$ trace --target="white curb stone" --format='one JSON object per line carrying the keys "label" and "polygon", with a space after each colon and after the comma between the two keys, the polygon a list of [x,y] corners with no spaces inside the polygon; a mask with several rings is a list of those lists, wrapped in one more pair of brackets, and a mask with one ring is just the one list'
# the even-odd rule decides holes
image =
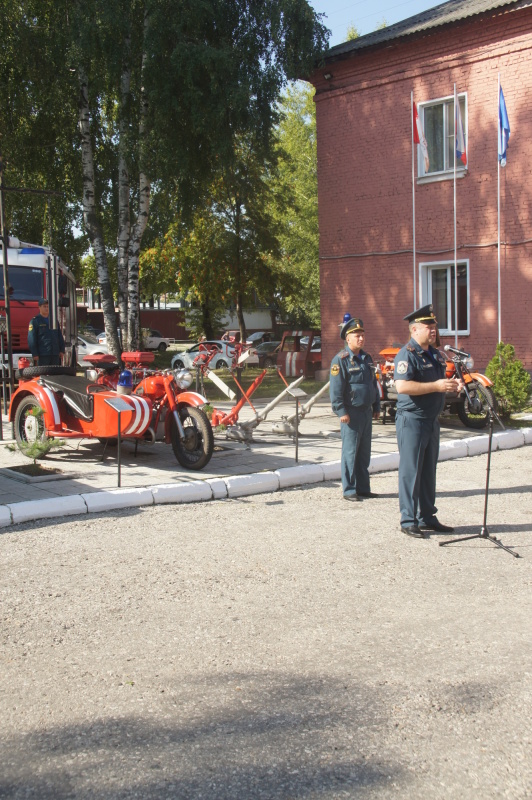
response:
{"label": "white curb stone", "polygon": [[213,495],[210,485],[203,481],[199,480],[193,482],[166,484],[151,487],[153,497],[155,504],[166,503],[190,503],[211,500]]}
{"label": "white curb stone", "polygon": [[249,475],[243,475],[225,478],[225,482],[227,486],[227,493],[229,497],[234,497],[245,496],[259,493],[274,492],[279,489],[279,476],[272,472],[267,472],[263,473],[257,473]]}
{"label": "white curb stone", "polygon": [[369,469],[370,474],[383,471],[389,471],[398,469],[399,463],[399,453],[395,453],[377,454],[371,458]]}
{"label": "white curb stone", "polygon": [[469,456],[474,456],[486,453],[488,448],[489,437],[485,435],[474,437],[469,437],[461,441],[467,446]]}
{"label": "white curb stone", "polygon": [[3,505],[4,506],[0,506],[0,527],[4,527],[12,524],[12,518],[10,510],[7,506]]}
{"label": "white curb stone", "polygon": [[89,513],[98,512],[123,508],[134,507],[154,504],[154,499],[151,489],[147,488],[126,488],[85,494],[80,496],[85,500]]}
{"label": "white curb stone", "polygon": [[324,481],[335,480],[341,480],[341,460],[336,461],[323,463],[321,466],[323,470],[324,476]]}
{"label": "white curb stone", "polygon": [[279,483],[278,488],[286,488],[297,485],[308,484],[323,482],[324,478],[324,472],[321,465],[311,464],[282,468],[274,472],[278,479]]}
{"label": "white curb stone", "polygon": [[526,444],[532,444],[532,428],[523,428],[525,429],[521,429],[524,436],[525,445]]}
{"label": "white curb stone", "polygon": [[41,519],[74,515],[83,514],[87,514],[87,506],[81,495],[71,495],[73,496],[57,497],[42,499],[35,501],[25,501],[7,505],[11,512],[14,524]]}
{"label": "white curb stone", "polygon": [[493,438],[493,449],[503,450],[504,449],[511,449],[517,447],[523,446],[524,442],[524,437],[521,429],[515,430],[507,430],[502,432],[494,433]]}
{"label": "white curb stone", "polygon": [[206,484],[209,485],[212,493],[212,499],[216,500],[221,499],[226,499],[228,495],[226,481],[221,478],[213,478],[205,481]]}
{"label": "white curb stone", "polygon": [[438,461],[443,461],[458,458],[468,457],[468,448],[466,443],[462,440],[456,440],[458,441],[445,442],[440,445]]}

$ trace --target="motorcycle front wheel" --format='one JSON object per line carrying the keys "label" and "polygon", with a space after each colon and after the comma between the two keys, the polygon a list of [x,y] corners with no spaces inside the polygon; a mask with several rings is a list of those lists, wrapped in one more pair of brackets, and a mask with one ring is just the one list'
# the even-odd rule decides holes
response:
{"label": "motorcycle front wheel", "polygon": [[199,470],[205,467],[211,459],[214,448],[214,439],[211,425],[204,411],[194,407],[187,407],[179,410],[180,417],[185,433],[184,441],[180,438],[175,421],[172,418],[171,435],[171,441],[174,454],[180,465],[187,469],[194,470]]}
{"label": "motorcycle front wheel", "polygon": [[490,387],[486,387],[476,381],[472,381],[467,387],[471,400],[471,404],[466,396],[456,409],[462,423],[467,427],[475,429],[481,429],[487,426],[489,421],[489,410],[490,406],[497,412],[497,403],[495,395]]}

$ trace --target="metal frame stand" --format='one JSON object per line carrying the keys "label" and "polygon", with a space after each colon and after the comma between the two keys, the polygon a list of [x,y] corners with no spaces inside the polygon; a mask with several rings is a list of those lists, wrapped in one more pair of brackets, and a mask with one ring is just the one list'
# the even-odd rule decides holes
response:
{"label": "metal frame stand", "polygon": [[304,390],[297,388],[291,388],[286,390],[288,394],[295,398],[295,418],[294,422],[295,432],[295,462],[298,463],[298,451],[299,429],[299,399],[308,395]]}
{"label": "metal frame stand", "polygon": [[449,540],[439,543],[440,546],[445,546],[454,543],[479,538],[488,540],[500,548],[504,550],[516,558],[520,558],[520,555],[501,543],[496,537],[489,534],[487,526],[487,513],[489,490],[490,469],[491,459],[493,430],[495,417],[504,431],[504,426],[495,411],[489,406],[489,435],[487,465],[485,490],[483,523],[479,533]]}

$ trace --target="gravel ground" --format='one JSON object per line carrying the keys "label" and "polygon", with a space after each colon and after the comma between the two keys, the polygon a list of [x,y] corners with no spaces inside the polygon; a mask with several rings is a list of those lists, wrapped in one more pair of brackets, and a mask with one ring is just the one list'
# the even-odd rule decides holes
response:
{"label": "gravel ground", "polygon": [[[166,506],[13,527],[0,534],[2,634],[0,760],[0,798],[108,800],[182,798],[386,798],[416,800],[439,798],[532,798],[531,610],[532,448],[494,453],[487,528],[522,555],[517,559],[483,539],[438,547],[447,537],[435,534],[427,541],[411,539],[398,532],[397,473],[374,475],[371,488],[382,496],[356,504],[344,503],[338,483],[190,506]],[[439,519],[459,525],[458,534],[479,533],[483,515],[486,456],[441,463],[438,474]]]}

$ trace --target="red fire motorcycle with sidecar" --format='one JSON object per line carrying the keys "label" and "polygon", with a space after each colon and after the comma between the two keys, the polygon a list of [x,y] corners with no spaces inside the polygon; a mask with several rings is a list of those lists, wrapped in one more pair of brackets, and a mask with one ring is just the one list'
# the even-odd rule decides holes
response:
{"label": "red fire motorcycle with sidecar", "polygon": [[[459,392],[445,394],[445,408],[457,414],[462,423],[467,427],[478,429],[486,427],[489,421],[489,408],[497,409],[497,402],[492,388],[493,384],[484,374],[472,371],[474,363],[470,355],[462,351],[449,348],[452,355],[447,355],[446,372],[445,378],[459,378],[465,383],[465,389]],[[379,355],[381,359],[377,365],[376,374],[381,400],[381,406],[383,414],[383,424],[389,418],[394,421],[398,395],[394,380],[394,360],[401,347],[394,346],[380,351]]]}
{"label": "red fire motorcycle with sidecar", "polygon": [[[92,367],[84,378],[73,374],[71,368],[25,366],[19,370],[19,385],[10,402],[9,419],[13,422],[17,445],[23,453],[35,442],[49,438],[69,439],[96,438],[103,441],[117,439],[119,424],[121,439],[152,444],[159,439],[171,445],[178,462],[187,469],[200,470],[210,461],[214,447],[212,427],[202,407],[208,402],[202,395],[187,390],[192,382],[192,375],[186,370],[147,370],[154,357],[153,353],[122,353],[126,369],[123,373],[111,355],[85,356]],[[122,400],[118,414],[117,397]]]}

